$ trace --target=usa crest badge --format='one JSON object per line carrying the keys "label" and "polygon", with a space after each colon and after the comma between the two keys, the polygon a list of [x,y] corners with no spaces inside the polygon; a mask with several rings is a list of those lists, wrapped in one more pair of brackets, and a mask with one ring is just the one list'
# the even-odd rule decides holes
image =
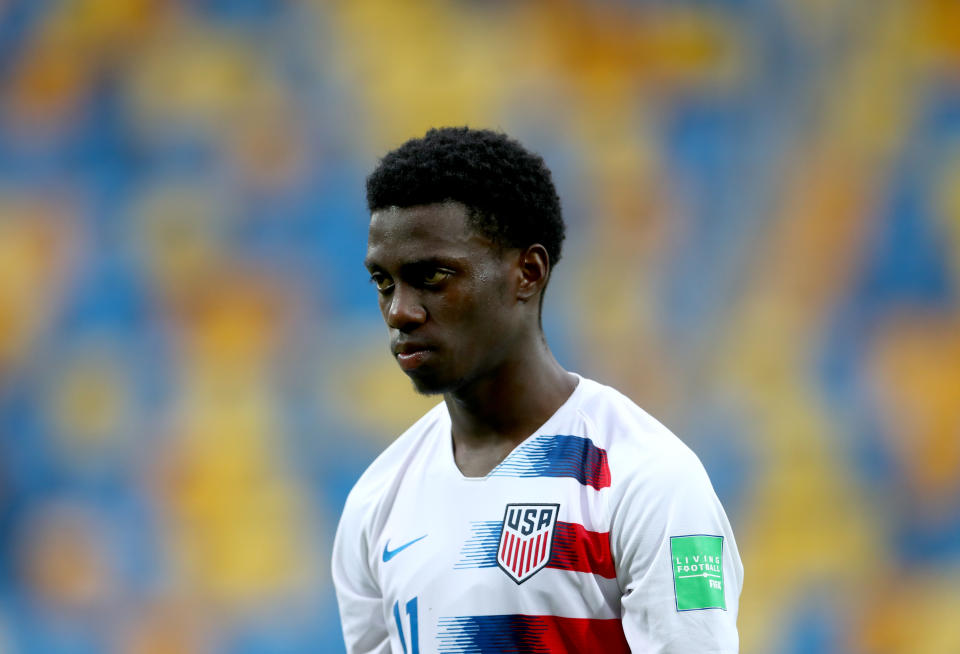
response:
{"label": "usa crest badge", "polygon": [[550,558],[553,542],[553,537],[559,511],[559,504],[507,504],[505,512],[497,556],[498,566],[519,585],[545,567]]}

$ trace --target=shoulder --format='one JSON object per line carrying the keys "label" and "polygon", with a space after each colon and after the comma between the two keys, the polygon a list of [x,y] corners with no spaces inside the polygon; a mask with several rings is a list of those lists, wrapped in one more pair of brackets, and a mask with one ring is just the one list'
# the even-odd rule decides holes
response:
{"label": "shoulder", "polygon": [[671,485],[690,477],[698,478],[706,474],[698,457],[689,447],[665,426],[625,395],[612,387],[584,378],[585,385],[583,397],[578,408],[595,444],[606,451],[614,487],[641,482],[657,485]]}
{"label": "shoulder", "polygon": [[449,419],[444,402],[440,402],[406,430],[371,463],[355,484],[348,496],[344,509],[344,515],[358,513],[366,513],[388,496],[397,479],[416,457],[432,439],[436,438]]}
{"label": "shoulder", "polygon": [[578,408],[584,421],[591,427],[592,435],[597,441],[597,445],[609,450],[634,451],[665,456],[690,452],[689,448],[666,427],[625,395],[614,388],[583,377],[584,392]]}
{"label": "shoulder", "polygon": [[[667,535],[694,534],[715,534],[728,536],[732,542],[732,530],[704,466],[694,451],[663,425],[622,394],[612,388],[597,384],[598,388],[582,404],[583,417],[591,426],[591,439],[603,442],[610,473],[610,486],[606,501],[611,532],[615,534],[614,540],[637,538],[644,542],[657,544]],[[625,545],[618,542],[621,554]]]}

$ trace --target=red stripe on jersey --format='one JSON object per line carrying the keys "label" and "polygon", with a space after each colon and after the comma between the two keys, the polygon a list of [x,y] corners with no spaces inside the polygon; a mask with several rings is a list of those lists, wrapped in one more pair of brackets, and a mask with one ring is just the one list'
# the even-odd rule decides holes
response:
{"label": "red stripe on jersey", "polygon": [[630,654],[630,649],[625,637],[620,619],[599,619],[571,618],[552,616],[529,616],[537,621],[545,629],[540,634],[538,645],[551,652],[594,652],[600,649],[606,654]]}
{"label": "red stripe on jersey", "polygon": [[551,568],[593,573],[606,578],[616,578],[616,573],[610,547],[609,533],[588,531],[582,525],[558,521],[554,533],[552,551],[547,567]]}

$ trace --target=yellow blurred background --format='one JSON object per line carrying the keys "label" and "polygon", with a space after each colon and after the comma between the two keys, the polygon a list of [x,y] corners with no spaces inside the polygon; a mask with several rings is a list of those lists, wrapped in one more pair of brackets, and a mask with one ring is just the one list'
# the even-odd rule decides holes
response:
{"label": "yellow blurred background", "polygon": [[746,570],[739,625],[744,654],[957,654],[960,650],[960,5],[950,0],[327,0],[0,0],[0,652],[34,654],[283,654],[342,651],[327,559],[345,494],[368,462],[436,399],[419,398],[387,354],[386,337],[361,261],[365,247],[364,177],[384,152],[433,125],[501,128],[546,157],[561,194],[570,234],[544,308],[547,334],[565,366],[618,387],[668,425],[701,456],[731,517]]}

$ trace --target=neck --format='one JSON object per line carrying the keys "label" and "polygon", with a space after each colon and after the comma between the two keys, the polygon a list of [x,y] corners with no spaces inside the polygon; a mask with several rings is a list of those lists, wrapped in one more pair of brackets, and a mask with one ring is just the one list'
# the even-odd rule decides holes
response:
{"label": "neck", "polygon": [[517,349],[520,354],[506,359],[502,364],[483,377],[444,395],[452,423],[452,433],[455,458],[462,471],[466,473],[468,468],[477,469],[469,462],[480,460],[480,474],[485,474],[515,447],[548,419],[570,396],[577,384],[577,378],[563,369],[554,357],[540,332],[532,341]]}

